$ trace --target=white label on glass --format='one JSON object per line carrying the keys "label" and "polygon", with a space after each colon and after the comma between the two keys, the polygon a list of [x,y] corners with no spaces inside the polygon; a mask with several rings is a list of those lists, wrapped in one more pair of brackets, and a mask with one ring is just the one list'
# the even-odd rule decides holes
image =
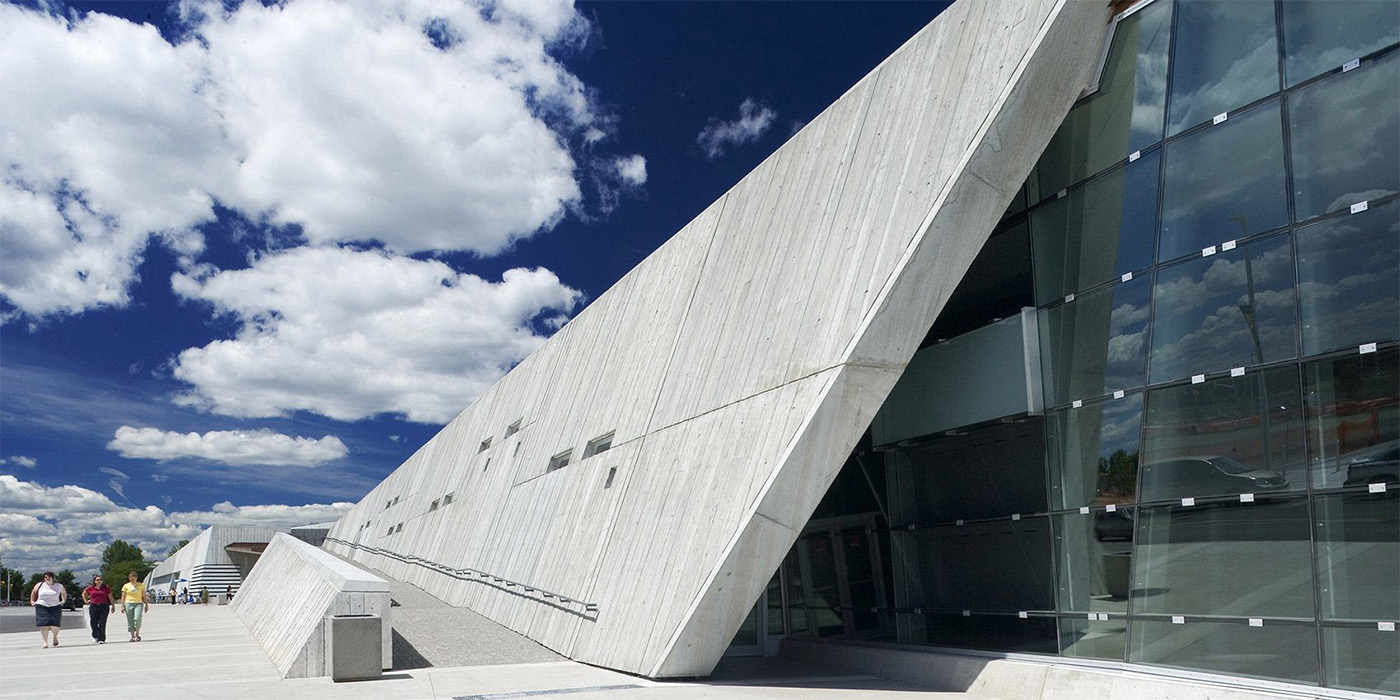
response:
{"label": "white label on glass", "polygon": [[1019,611],[1018,613],[1018,617],[1022,619],[1028,619],[1028,615],[1027,611]]}
{"label": "white label on glass", "polygon": [[1377,343],[1374,342],[1365,344],[1359,346],[1359,354],[1366,354],[1373,353],[1377,351]]}
{"label": "white label on glass", "polygon": [[1105,512],[1116,512],[1116,504],[1108,504],[1105,508]]}
{"label": "white label on glass", "polygon": [[970,617],[972,615],[971,614],[970,610],[963,610],[962,612],[962,616],[966,617]]}
{"label": "white label on glass", "polygon": [[1083,406],[1083,400],[1074,400],[1071,407],[1077,409]]}
{"label": "white label on glass", "polygon": [[1184,616],[1172,616],[1171,620],[1173,624],[1184,624],[1185,620]]}
{"label": "white label on glass", "polygon": [[1255,498],[1253,493],[1245,493],[1239,495],[1239,502],[1243,503],[1247,503],[1254,502]]}
{"label": "white label on glass", "polygon": [[1195,502],[1193,497],[1187,497],[1181,499],[1181,506],[1194,506]]}
{"label": "white label on glass", "polygon": [[1228,112],[1217,114],[1213,119],[1213,124],[1218,124],[1223,122],[1227,120],[1228,116]]}
{"label": "white label on glass", "polygon": [[1116,390],[1113,394],[1113,399],[1120,399],[1124,398],[1125,394],[1125,390]]}
{"label": "white label on glass", "polygon": [[1075,294],[1071,293],[1065,297],[1064,301],[1067,303],[1073,302],[1075,299]]}
{"label": "white label on glass", "polygon": [[1192,384],[1197,384],[1205,382],[1205,375],[1203,374],[1192,375],[1191,380]]}
{"label": "white label on glass", "polygon": [[1372,483],[1368,485],[1368,493],[1384,493],[1386,490],[1386,483]]}
{"label": "white label on glass", "polygon": [[959,519],[955,521],[957,526],[961,526],[965,523],[963,519]]}
{"label": "white label on glass", "polygon": [[1237,244],[1236,240],[1231,240],[1225,242],[1221,244],[1220,248],[1222,252],[1232,250],[1236,248]]}
{"label": "white label on glass", "polygon": [[916,526],[913,524],[909,524],[907,527],[908,530],[912,531],[916,529]]}
{"label": "white label on glass", "polygon": [[1121,277],[1121,282],[1125,282],[1129,281],[1133,279],[1133,272],[1126,272]]}
{"label": "white label on glass", "polygon": [[1248,622],[1249,626],[1254,627],[1263,627],[1263,618],[1249,618]]}
{"label": "white label on glass", "polygon": [[1090,513],[1090,509],[1088,506],[1084,506],[1079,508],[1079,513],[1082,514],[1086,514]]}
{"label": "white label on glass", "polygon": [[1382,621],[1377,623],[1377,629],[1380,631],[1387,631],[1392,632],[1396,631],[1396,623],[1392,621]]}
{"label": "white label on glass", "polygon": [[1089,612],[1091,613],[1087,613],[1087,619],[1092,621],[1098,619],[1098,614],[1093,612]]}
{"label": "white label on glass", "polygon": [[1216,254],[1217,250],[1216,246],[1210,246],[1202,249],[1202,256],[1207,257]]}
{"label": "white label on glass", "polygon": [[1363,201],[1350,205],[1350,213],[1353,214],[1360,213],[1368,210],[1368,201]]}
{"label": "white label on glass", "polygon": [[922,615],[924,613],[923,612],[922,608],[915,608],[914,610],[914,614],[918,615]]}
{"label": "white label on glass", "polygon": [[1058,198],[1062,198],[1066,196],[1067,196],[1067,189],[1063,189],[1059,191],[1058,191],[1056,196],[1058,200]]}
{"label": "white label on glass", "polygon": [[1019,513],[1011,515],[1011,519],[1013,521],[1018,521],[1021,519],[1021,515]]}
{"label": "white label on glass", "polygon": [[1343,72],[1348,72],[1360,66],[1360,58],[1353,58],[1342,65]]}
{"label": "white label on glass", "polygon": [[1239,377],[1245,375],[1245,368],[1241,367],[1232,368],[1230,372],[1230,377]]}
{"label": "white label on glass", "polygon": [[1128,157],[1128,162],[1134,162],[1141,157],[1141,150],[1130,153]]}

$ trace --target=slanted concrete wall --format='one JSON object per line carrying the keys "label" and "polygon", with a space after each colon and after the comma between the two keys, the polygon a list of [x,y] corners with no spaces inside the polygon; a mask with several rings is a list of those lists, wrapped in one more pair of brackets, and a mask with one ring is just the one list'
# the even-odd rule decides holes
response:
{"label": "slanted concrete wall", "polygon": [[381,618],[382,667],[392,668],[391,603],[388,583],[286,533],[278,533],[255,566],[232,604],[235,613],[258,641],[283,677],[313,677],[330,675],[326,629],[332,615],[366,614],[377,615]]}

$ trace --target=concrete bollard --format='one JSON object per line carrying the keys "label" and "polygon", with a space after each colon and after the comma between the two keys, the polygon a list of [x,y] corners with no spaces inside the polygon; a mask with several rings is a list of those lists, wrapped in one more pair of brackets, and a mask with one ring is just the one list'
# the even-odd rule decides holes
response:
{"label": "concrete bollard", "polygon": [[382,618],[376,615],[335,615],[328,618],[326,646],[327,664],[332,680],[336,682],[379,678],[382,674],[381,628]]}

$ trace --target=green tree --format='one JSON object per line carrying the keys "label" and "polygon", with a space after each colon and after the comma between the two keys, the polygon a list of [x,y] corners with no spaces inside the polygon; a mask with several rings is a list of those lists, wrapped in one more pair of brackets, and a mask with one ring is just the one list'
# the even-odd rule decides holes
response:
{"label": "green tree", "polygon": [[167,558],[173,556],[181,549],[191,541],[187,538],[181,540],[176,544],[171,547],[167,554]]}
{"label": "green tree", "polygon": [[64,568],[55,574],[56,581],[64,586],[69,600],[81,600],[81,592],[82,586],[77,583],[75,574],[72,570]]}
{"label": "green tree", "polygon": [[126,583],[129,573],[135,571],[139,579],[143,579],[148,572],[152,569],[153,565],[145,560],[141,548],[119,539],[114,541],[103,550],[101,572],[105,582],[116,590]]}

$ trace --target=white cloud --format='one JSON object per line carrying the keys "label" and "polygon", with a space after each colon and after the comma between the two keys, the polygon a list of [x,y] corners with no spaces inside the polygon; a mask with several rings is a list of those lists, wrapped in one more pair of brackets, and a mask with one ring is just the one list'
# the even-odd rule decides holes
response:
{"label": "white cloud", "polygon": [[68,567],[85,576],[98,569],[103,548],[115,538],[139,545],[148,557],[159,558],[181,539],[194,537],[205,527],[215,524],[250,524],[289,527],[339,519],[354,504],[264,505],[236,506],[224,501],[207,511],[168,512],[154,506],[139,508],[121,506],[103,494],[77,486],[50,487],[0,474],[0,503],[5,503],[5,512],[0,513],[0,549],[6,566],[29,572]]}
{"label": "white cloud", "polygon": [[226,12],[219,2],[182,5],[187,39],[172,45],[152,27],[93,12],[71,19],[0,4],[0,182],[0,295],[20,314],[36,317],[125,304],[144,247],[154,239],[192,263],[204,246],[196,227],[211,220],[216,200],[259,222],[297,225],[311,244],[377,240],[393,251],[465,250],[489,255],[552,225],[581,202],[579,179],[600,163],[617,175],[612,157],[574,162],[569,143],[599,143],[613,126],[594,112],[586,87],[549,53],[585,40],[589,26],[566,0],[503,0],[498,5],[422,0],[296,0],[268,5],[247,1]]}
{"label": "white cloud", "polygon": [[303,248],[258,259],[251,268],[203,275],[176,275],[172,286],[184,298],[208,302],[240,323],[236,337],[181,351],[174,364],[174,376],[193,387],[176,402],[222,414],[243,417],[270,417],[302,409],[339,420],[356,420],[384,413],[397,413],[414,422],[446,423],[515,364],[546,340],[532,328],[532,321],[572,310],[582,296],[546,269],[509,269],[498,283],[454,271],[442,262],[417,260],[377,251]]}
{"label": "white cloud", "polygon": [[0,464],[9,464],[29,469],[31,469],[37,466],[37,460],[30,457],[19,455],[11,455],[10,457],[0,459]]}
{"label": "white cloud", "polygon": [[730,121],[723,121],[713,117],[697,137],[697,141],[706,157],[712,159],[718,158],[730,148],[755,141],[768,131],[776,117],[776,112],[751,98],[746,98],[740,105],[738,118]]}
{"label": "white cloud", "polygon": [[202,434],[120,426],[107,447],[127,458],[166,461],[184,458],[197,458],[234,466],[254,465],[300,467],[315,467],[348,455],[348,450],[339,438],[328,434],[320,439],[287,436],[270,430],[238,431],[212,431]]}
{"label": "white cloud", "polygon": [[640,154],[615,158],[614,164],[617,172],[624,181],[636,185],[643,185],[647,180],[646,160]]}

